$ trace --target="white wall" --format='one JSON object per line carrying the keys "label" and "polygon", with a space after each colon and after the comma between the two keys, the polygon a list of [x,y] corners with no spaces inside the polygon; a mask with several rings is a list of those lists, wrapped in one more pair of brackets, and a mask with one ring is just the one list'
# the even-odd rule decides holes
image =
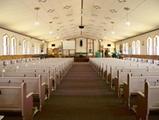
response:
{"label": "white wall", "polygon": [[129,54],[131,54],[132,48],[132,41],[136,41],[139,40],[141,44],[140,54],[145,55],[147,54],[147,38],[150,37],[151,37],[153,40],[155,36],[158,35],[159,35],[159,30],[154,30],[156,31],[149,32],[138,36],[127,39],[117,42],[116,43],[116,48],[119,52],[119,46],[123,44],[124,43],[128,43],[129,45]]}
{"label": "white wall", "polygon": [[[61,47],[62,45],[62,41],[61,40],[58,40],[54,41],[48,43],[48,48],[52,48],[52,49]],[[53,48],[52,44],[56,44],[55,45]]]}
{"label": "white wall", "polygon": [[[87,52],[87,38],[74,38],[76,39],[72,39],[70,40],[75,40],[76,42],[75,41],[76,46],[75,44],[76,50],[76,52]],[[114,47],[114,42],[112,42],[108,40],[103,40],[102,42],[101,40],[101,45],[105,47],[103,48],[109,48],[110,50],[111,53],[113,51],[115,46]],[[62,46],[62,41],[61,40],[58,40],[50,42],[49,41],[48,48],[53,48],[51,49],[58,48],[60,47],[58,46]],[[99,49],[99,40],[95,39],[97,40],[94,40],[94,56],[95,54]],[[81,48],[80,44],[80,40],[83,40],[83,45]],[[111,47],[108,47],[107,44],[111,44]],[[50,46],[53,44],[55,44],[55,47]],[[68,51],[65,50],[64,52],[66,52],[66,55]]]}
{"label": "white wall", "polygon": [[[107,48],[111,51],[109,52],[113,52],[115,47],[114,42],[113,42],[109,40],[103,40],[102,39],[101,44],[103,47],[103,48]],[[111,46],[106,46],[109,44],[111,44]]]}
{"label": "white wall", "polygon": [[[39,41],[39,40],[28,37],[25,36],[20,34],[16,33],[0,28],[0,55],[3,55],[3,37],[4,35],[8,35],[9,39],[9,43],[10,42],[12,37],[15,37],[16,39],[16,54],[14,55],[18,55],[23,54],[23,50],[22,46],[23,40],[26,40],[27,44],[27,50],[30,51],[26,54],[41,54],[40,47],[41,44],[44,44],[44,50],[43,54],[46,54],[47,50],[47,45],[46,43],[42,43],[42,41]],[[33,51],[33,46],[37,48],[37,52],[35,53],[34,49]]]}

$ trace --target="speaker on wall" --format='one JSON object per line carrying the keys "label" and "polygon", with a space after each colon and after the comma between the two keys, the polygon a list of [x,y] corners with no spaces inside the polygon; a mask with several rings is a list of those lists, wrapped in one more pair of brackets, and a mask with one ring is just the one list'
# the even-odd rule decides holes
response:
{"label": "speaker on wall", "polygon": [[55,44],[52,44],[52,47],[55,47]]}
{"label": "speaker on wall", "polygon": [[83,41],[81,39],[80,41],[80,47],[84,46],[83,45]]}
{"label": "speaker on wall", "polygon": [[108,47],[111,47],[111,44],[107,44]]}

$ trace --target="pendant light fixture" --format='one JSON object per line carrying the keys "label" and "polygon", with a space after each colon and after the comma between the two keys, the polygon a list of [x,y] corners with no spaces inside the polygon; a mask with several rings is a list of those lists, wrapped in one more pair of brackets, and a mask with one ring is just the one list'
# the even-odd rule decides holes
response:
{"label": "pendant light fixture", "polygon": [[114,23],[116,22],[112,21],[111,20],[112,28],[111,34],[114,35],[115,34],[114,27]]}
{"label": "pendant light fixture", "polygon": [[35,19],[34,25],[36,26],[40,25],[39,19],[38,16],[39,18],[39,13],[40,7],[35,7],[34,9],[36,13],[34,14],[36,14]]}
{"label": "pendant light fixture", "polygon": [[126,20],[125,24],[128,26],[132,25],[131,24],[129,20],[129,12],[130,8],[128,7],[124,7],[124,11],[125,9],[127,13],[126,14]]}
{"label": "pendant light fixture", "polygon": [[52,27],[52,21],[50,21],[49,24],[49,34],[52,35],[53,34]]}
{"label": "pendant light fixture", "polygon": [[79,25],[80,30],[81,28],[81,33],[80,33],[82,36],[82,29],[84,29],[83,20],[83,8],[84,4],[83,6],[83,0],[81,0],[81,25]]}
{"label": "pendant light fixture", "polygon": [[129,14],[127,12],[127,16],[126,23],[124,23],[128,26],[132,25],[131,24],[129,20]]}

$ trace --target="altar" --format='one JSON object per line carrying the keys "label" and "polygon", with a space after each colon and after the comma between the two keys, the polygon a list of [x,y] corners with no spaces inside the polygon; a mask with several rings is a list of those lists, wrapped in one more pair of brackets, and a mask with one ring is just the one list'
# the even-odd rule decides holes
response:
{"label": "altar", "polygon": [[79,52],[81,53],[76,53],[74,58],[74,62],[89,62],[89,56],[88,58],[87,53],[83,52]]}

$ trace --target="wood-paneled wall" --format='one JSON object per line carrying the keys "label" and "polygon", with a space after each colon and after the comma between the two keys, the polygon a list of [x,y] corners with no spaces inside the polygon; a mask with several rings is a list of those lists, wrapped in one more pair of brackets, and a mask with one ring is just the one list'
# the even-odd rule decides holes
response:
{"label": "wood-paneled wall", "polygon": [[8,60],[17,59],[28,58],[32,58],[46,56],[43,54],[31,54],[27,55],[6,55],[0,56],[0,60]]}
{"label": "wood-paneled wall", "polygon": [[122,57],[127,58],[127,57],[132,58],[137,58],[146,59],[159,60],[159,55],[136,55],[128,54],[130,55],[123,54]]}

